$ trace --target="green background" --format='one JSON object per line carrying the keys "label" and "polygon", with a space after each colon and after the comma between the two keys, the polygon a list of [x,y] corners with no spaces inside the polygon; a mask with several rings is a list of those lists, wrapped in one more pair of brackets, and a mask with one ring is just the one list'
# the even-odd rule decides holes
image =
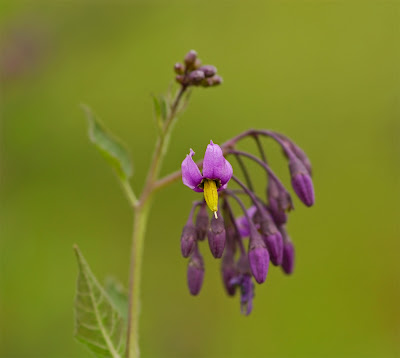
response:
{"label": "green background", "polygon": [[[220,283],[219,262],[212,258],[206,245],[202,250],[206,260],[206,277],[200,297],[190,297],[186,285],[186,260],[180,256],[179,237],[192,202],[199,196],[178,182],[160,192],[154,204],[145,245],[140,342],[144,358],[307,357],[400,357],[400,230],[399,226],[400,170],[400,2],[391,1],[21,1],[4,0],[0,3],[1,99],[0,357],[88,357],[88,351],[73,339],[73,302],[77,269],[71,245],[78,243],[98,278],[102,280],[110,273],[126,284],[127,279],[132,219],[130,209],[110,169],[87,139],[85,118],[78,104],[88,103],[115,134],[124,139],[135,162],[134,186],[137,191],[143,184],[155,138],[151,93],[163,93],[174,76],[171,66],[193,47],[204,61],[216,65],[225,82],[221,87],[195,90],[189,107],[176,126],[163,170],[164,174],[177,169],[191,146],[200,159],[210,138],[218,144],[249,127],[273,129],[285,133],[305,149],[313,162],[316,205],[308,210],[296,199],[296,211],[291,215],[289,229],[297,249],[296,273],[289,278],[273,267],[265,284],[257,287],[253,314],[249,317],[240,316],[238,298],[227,298]],[[289,183],[287,168],[275,143],[266,141],[271,163],[285,183]],[[264,189],[264,173],[252,166],[260,196]]]}

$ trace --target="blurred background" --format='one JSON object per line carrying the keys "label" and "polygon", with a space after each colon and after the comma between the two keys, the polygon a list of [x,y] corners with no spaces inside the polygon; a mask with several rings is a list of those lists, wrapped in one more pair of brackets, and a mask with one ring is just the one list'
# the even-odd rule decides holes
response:
{"label": "blurred background", "polygon": [[[273,129],[287,134],[307,152],[313,164],[317,205],[308,210],[296,199],[288,228],[298,251],[294,276],[284,276],[278,268],[271,268],[266,284],[257,287],[253,313],[248,318],[240,315],[238,297],[228,299],[221,284],[218,261],[211,258],[206,244],[202,247],[206,262],[206,277],[200,297],[190,297],[186,285],[186,260],[181,258],[179,239],[192,202],[199,196],[178,182],[160,192],[153,206],[145,247],[140,341],[144,358],[339,357],[400,357],[400,234],[398,201],[400,197],[400,2],[394,1],[59,1],[20,1],[4,0],[0,2],[1,144],[0,271],[0,357],[86,357],[91,354],[73,338],[73,303],[77,270],[72,245],[77,242],[100,281],[110,274],[127,284],[132,219],[130,209],[110,168],[88,140],[86,122],[79,103],[88,103],[106,125],[127,144],[135,164],[134,188],[140,190],[150,159],[156,133],[152,117],[152,94],[164,93],[174,77],[172,66],[194,47],[204,62],[216,65],[225,83],[217,88],[195,90],[189,107],[176,126],[162,174],[176,170],[191,147],[200,159],[210,138],[219,144],[248,127]],[[265,141],[271,164],[285,183],[289,183],[288,169],[276,144]],[[254,167],[254,178],[261,196],[264,190],[264,173]],[[250,142],[243,147],[253,150]]]}

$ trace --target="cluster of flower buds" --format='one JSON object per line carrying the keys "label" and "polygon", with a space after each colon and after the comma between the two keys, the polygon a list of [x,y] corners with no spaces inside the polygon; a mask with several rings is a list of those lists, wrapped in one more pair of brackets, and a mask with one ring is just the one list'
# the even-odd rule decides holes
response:
{"label": "cluster of flower buds", "polygon": [[200,86],[207,87],[214,86],[218,85],[222,83],[222,78],[216,74],[217,70],[214,66],[210,65],[202,65],[201,61],[198,57],[196,51],[192,50],[186,54],[184,59],[184,63],[176,63],[174,66],[174,70],[176,74],[176,81],[182,85],[186,87],[191,86]]}
{"label": "cluster of flower buds", "polygon": [[[182,179],[184,184],[196,192],[203,192],[205,200],[194,203],[181,237],[182,256],[190,257],[187,274],[189,290],[194,295],[198,294],[202,286],[204,275],[204,262],[199,250],[199,242],[203,240],[207,234],[210,251],[214,257],[221,260],[221,271],[223,284],[228,295],[233,297],[239,288],[240,294],[241,313],[248,315],[252,311],[255,285],[254,281],[260,285],[266,280],[270,264],[281,267],[284,273],[289,274],[293,273],[295,251],[286,229],[289,211],[294,208],[291,195],[269,166],[259,138],[263,136],[271,137],[280,144],[288,161],[293,190],[306,206],[312,206],[314,202],[314,191],[311,176],[311,164],[304,152],[288,138],[274,132],[262,130],[252,130],[241,134],[222,145],[222,148],[211,141],[207,148],[202,165],[202,173],[192,157],[195,153],[191,150],[182,163]],[[266,199],[258,197],[253,188],[251,176],[243,162],[243,158],[253,160],[266,171]],[[236,149],[237,143],[242,139],[250,136],[256,140],[260,157]],[[224,156],[234,155],[241,167],[246,184],[233,174],[232,166]],[[231,207],[232,200],[238,203],[243,215],[236,218]],[[229,180],[236,182],[240,189],[227,189]],[[246,197],[251,203],[247,208],[240,196]],[[214,213],[209,220],[206,205]],[[193,218],[197,208],[199,208],[195,222]],[[247,251],[244,243],[248,237]]]}

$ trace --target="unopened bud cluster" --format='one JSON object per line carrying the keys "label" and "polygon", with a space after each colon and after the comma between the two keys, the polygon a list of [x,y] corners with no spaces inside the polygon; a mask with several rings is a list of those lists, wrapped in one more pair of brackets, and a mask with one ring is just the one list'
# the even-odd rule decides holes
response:
{"label": "unopened bud cluster", "polygon": [[[194,203],[187,222],[182,232],[181,241],[182,255],[189,258],[187,277],[190,294],[197,295],[200,291],[204,276],[204,263],[198,245],[207,235],[209,248],[213,257],[221,260],[221,274],[223,284],[228,295],[233,296],[239,291],[240,297],[241,312],[247,316],[252,311],[255,285],[265,283],[270,264],[280,267],[285,274],[291,274],[294,268],[295,254],[294,246],[287,232],[288,212],[294,208],[291,196],[289,192],[267,164],[266,156],[259,141],[260,136],[272,137],[281,146],[288,161],[288,165],[293,190],[306,206],[312,206],[314,202],[314,191],[311,176],[311,164],[304,152],[293,142],[283,135],[271,131],[253,130],[239,135],[226,142],[221,147],[211,141],[204,156],[202,173],[192,158],[194,154],[192,149],[182,164],[182,178],[185,185],[197,192],[203,192],[205,200]],[[265,198],[260,198],[254,190],[251,181],[252,173],[247,171],[246,167],[242,161],[241,166],[246,181],[246,185],[234,173],[231,165],[225,158],[229,155],[234,155],[240,160],[245,158],[254,161],[266,171]],[[253,137],[259,144],[260,157],[236,149],[237,142],[246,137]],[[231,205],[237,202],[243,214],[236,218]],[[238,183],[239,189],[227,188],[228,182]],[[213,212],[210,219],[206,206]],[[243,203],[249,201],[251,205],[247,206]],[[188,62],[195,61],[195,55]]]}
{"label": "unopened bud cluster", "polygon": [[217,75],[217,70],[214,66],[210,65],[202,65],[201,61],[198,57],[196,51],[192,50],[186,54],[184,59],[184,63],[176,63],[174,66],[174,70],[176,74],[176,81],[182,85],[186,87],[191,86],[200,86],[207,87],[214,86],[218,85],[222,83],[222,78]]}

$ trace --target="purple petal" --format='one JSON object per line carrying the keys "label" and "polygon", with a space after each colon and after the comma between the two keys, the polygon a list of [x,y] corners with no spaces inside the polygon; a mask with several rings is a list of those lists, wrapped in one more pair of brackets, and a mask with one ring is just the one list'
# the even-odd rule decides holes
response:
{"label": "purple petal", "polygon": [[195,153],[191,148],[190,152],[183,161],[181,166],[182,172],[182,178],[183,184],[187,186],[191,189],[197,192],[201,192],[204,190],[198,187],[198,185],[201,184],[203,177],[199,169],[195,163],[192,158]]}
{"label": "purple petal", "polygon": [[[236,224],[240,233],[241,237],[248,237],[250,234],[250,230],[248,221],[245,215],[242,216],[237,218],[236,220]],[[251,219],[257,211],[257,208],[254,206],[251,206],[247,211],[248,214]]]}
{"label": "purple petal", "polygon": [[233,170],[230,164],[223,156],[221,148],[216,144],[215,145],[211,140],[210,143],[207,147],[204,158],[203,165],[203,177],[214,180],[220,180],[221,184],[221,189],[231,178],[233,174]]}

